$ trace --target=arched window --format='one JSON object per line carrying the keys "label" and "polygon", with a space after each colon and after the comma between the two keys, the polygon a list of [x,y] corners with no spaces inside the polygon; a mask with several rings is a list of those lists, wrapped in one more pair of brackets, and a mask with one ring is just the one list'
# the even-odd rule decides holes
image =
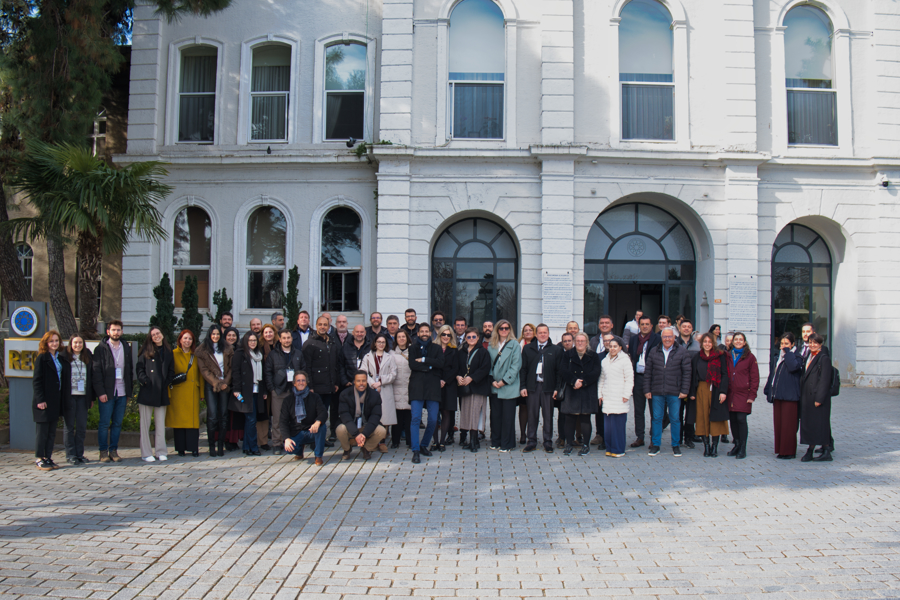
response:
{"label": "arched window", "polygon": [[197,277],[198,308],[209,308],[212,225],[209,215],[201,208],[191,206],[183,208],[176,216],[173,229],[173,272],[174,302],[177,309],[182,307],[181,298],[187,276]]}
{"label": "arched window", "polygon": [[785,68],[787,95],[788,144],[799,145],[838,145],[836,93],[833,84],[833,67],[832,52],[833,26],[827,15],[816,7],[801,5],[790,10],[784,18]]}
{"label": "arched window", "polygon": [[354,312],[360,310],[360,301],[359,286],[361,266],[361,221],[356,212],[347,207],[338,207],[329,211],[323,220],[322,229],[321,288],[322,292],[321,305],[323,311]]}
{"label": "arched window", "polygon": [[248,300],[247,307],[251,309],[261,309],[280,308],[284,290],[284,276],[286,264],[286,238],[287,222],[282,212],[275,207],[260,207],[249,216],[247,228],[246,261],[248,272]]}
{"label": "arched window", "polygon": [[502,139],[504,135],[505,28],[503,15],[499,7],[490,0],[463,0],[453,10],[450,17],[449,40],[450,51],[449,66],[450,127],[453,138],[484,139]]}
{"label": "arched window", "polygon": [[818,333],[829,340],[831,329],[832,260],[830,251],[822,237],[807,227],[797,224],[791,224],[781,231],[774,242],[772,257],[772,340],[777,349],[779,336],[790,331],[800,341],[802,324],[806,322],[813,323]]}
{"label": "arched window", "polygon": [[365,44],[347,42],[328,46],[325,50],[325,117],[324,140],[346,140],[351,137],[361,140],[365,138],[365,95],[367,76],[367,48]]}
{"label": "arched window", "polygon": [[217,69],[217,48],[209,46],[193,46],[182,50],[179,89],[179,97],[178,142],[201,142],[210,143],[214,142]]}
{"label": "arched window", "polygon": [[285,141],[288,136],[288,114],[291,73],[291,47],[281,44],[268,44],[254,48],[252,58],[250,139],[256,141]]}
{"label": "arched window", "polygon": [[696,263],[693,244],[683,225],[670,213],[648,204],[624,204],[605,211],[594,222],[586,241],[584,275],[585,331],[592,334],[596,332],[597,323],[601,315],[608,314],[613,317],[615,328],[619,331],[634,315],[634,311],[637,307],[653,319],[662,314],[673,317],[682,314],[693,320],[696,307],[695,286]]}
{"label": "arched window", "polygon": [[622,118],[622,140],[674,140],[673,32],[671,26],[673,19],[667,9],[656,0],[631,0],[621,11],[619,29],[619,77],[621,84]]}
{"label": "arched window", "polygon": [[19,243],[16,248],[18,258],[20,267],[24,276],[25,282],[30,292],[33,292],[33,260],[34,256],[33,249],[26,243]]}
{"label": "arched window", "polygon": [[471,218],[457,222],[446,229],[438,239],[433,251],[432,292],[432,311],[443,311],[449,317],[448,324],[459,316],[465,317],[469,323],[479,325],[485,321],[495,322],[499,319],[507,319],[515,325],[517,314],[518,283],[517,278],[517,249],[511,236],[497,224],[482,218]]}

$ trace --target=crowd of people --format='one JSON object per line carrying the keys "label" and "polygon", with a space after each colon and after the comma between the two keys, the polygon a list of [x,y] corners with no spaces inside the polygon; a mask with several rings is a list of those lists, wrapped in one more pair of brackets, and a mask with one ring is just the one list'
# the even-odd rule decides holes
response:
{"label": "crowd of people", "polygon": [[[241,447],[245,455],[290,454],[299,461],[311,446],[316,466],[324,464],[324,449],[340,443],[343,460],[350,460],[356,447],[364,460],[407,444],[413,464],[455,445],[470,452],[479,452],[482,442],[503,454],[515,450],[590,454],[592,445],[614,458],[625,457],[628,414],[633,405],[635,438],[630,447],[644,447],[650,411],[649,456],[658,456],[667,427],[674,457],[702,442],[704,457],[717,458],[719,443],[734,440],[728,456],[746,458],[750,417],[760,384],[759,366],[744,334],[713,325],[707,333],[696,333],[690,318],[659,316],[656,322],[639,311],[617,336],[610,316],[599,318],[597,335],[590,337],[573,321],[555,344],[546,324],[524,324],[518,338],[510,321],[485,322],[477,329],[460,316],[450,325],[440,311],[421,324],[415,309],[406,310],[403,324],[396,315],[370,314],[370,326],[349,327],[346,315],[320,314],[313,325],[309,312],[301,311],[294,328],[286,328],[282,313],[275,313],[267,325],[256,317],[242,336],[229,312],[208,328],[202,341],[191,330],[181,330],[173,350],[160,329],[152,325],[139,352],[123,339],[122,321],[109,321],[106,336],[92,353],[79,335],[65,344],[56,330],[43,335],[34,369],[33,413],[37,428],[35,459],[39,470],[52,470],[57,421],[63,416],[66,460],[73,466],[89,462],[83,453],[88,409],[99,402],[99,462],[121,462],[118,445],[127,402],[137,378],[142,461],[167,461],[166,427],[174,429],[174,448],[179,456],[200,456],[201,401],[205,399],[208,452],[214,458]],[[801,461],[831,461],[834,444],[829,423],[835,376],[823,339],[808,322],[798,343],[790,332],[781,336],[763,393],[773,405],[775,453],[780,460],[796,458],[797,434],[808,448]]]}

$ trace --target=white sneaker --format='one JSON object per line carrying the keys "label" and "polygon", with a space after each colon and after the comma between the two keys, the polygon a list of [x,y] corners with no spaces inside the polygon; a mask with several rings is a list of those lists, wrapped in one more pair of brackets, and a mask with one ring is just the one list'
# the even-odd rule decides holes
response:
{"label": "white sneaker", "polygon": [[157,460],[152,456],[146,456],[148,457],[144,457],[141,459],[145,462],[154,462]]}
{"label": "white sneaker", "polygon": [[159,461],[167,461],[167,456],[165,455],[161,455],[157,457],[158,462]]}

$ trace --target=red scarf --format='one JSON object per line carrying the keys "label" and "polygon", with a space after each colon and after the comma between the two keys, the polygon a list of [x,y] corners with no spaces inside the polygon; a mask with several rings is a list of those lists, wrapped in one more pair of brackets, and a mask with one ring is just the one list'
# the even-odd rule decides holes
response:
{"label": "red scarf", "polygon": [[722,354],[714,350],[707,356],[702,350],[699,354],[700,358],[707,363],[707,372],[706,381],[715,388],[719,387],[721,383],[721,360]]}

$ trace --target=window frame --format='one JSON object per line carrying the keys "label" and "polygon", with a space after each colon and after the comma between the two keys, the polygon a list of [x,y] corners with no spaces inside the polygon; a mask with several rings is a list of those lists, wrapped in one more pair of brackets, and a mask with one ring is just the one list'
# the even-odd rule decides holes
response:
{"label": "window frame", "polygon": [[[167,231],[174,232],[175,221],[182,210],[194,207],[204,210],[209,218],[211,226],[211,237],[208,293],[207,298],[207,306],[212,307],[212,294],[218,282],[217,274],[218,260],[218,249],[217,232],[219,231],[217,214],[212,205],[201,197],[189,195],[178,198],[166,208],[162,220]],[[203,270],[194,268],[188,269],[176,269],[174,262],[174,240],[167,240],[167,243],[160,244],[160,272],[168,273],[174,290],[175,270]],[[183,308],[175,307],[175,315],[183,315]]]}
{"label": "window frame", "polygon": [[[265,144],[295,144],[296,136],[297,111],[299,78],[299,40],[289,36],[270,34],[253,38],[243,41],[241,47],[241,73],[239,90],[238,145]],[[288,93],[286,131],[286,139],[256,140],[250,139],[250,123],[252,116],[252,74],[253,52],[256,48],[267,45],[282,45],[290,48],[290,81]],[[261,92],[257,94],[267,95],[280,94],[281,92]]]}
{"label": "window frame", "polygon": [[333,140],[325,138],[326,107],[325,72],[325,57],[327,47],[334,45],[348,43],[356,43],[366,46],[366,61],[367,69],[364,96],[364,137],[361,141],[369,143],[374,143],[375,104],[374,87],[375,89],[377,44],[376,38],[355,33],[343,32],[322,37],[316,40],[314,61],[315,71],[313,90],[313,143],[342,144],[347,141],[343,139]]}
{"label": "window frame", "polygon": [[[285,248],[284,263],[277,265],[266,265],[248,264],[247,259],[248,248],[245,242],[244,251],[241,257],[240,263],[243,267],[245,274],[255,273],[274,272],[282,271],[282,294],[286,292],[285,288],[287,281],[287,267],[289,256],[287,253],[287,241],[288,229],[287,224],[288,214],[279,207],[268,204],[256,206],[248,212],[243,222],[243,236],[246,241],[249,236],[249,220],[256,212],[266,209],[271,209],[278,210],[282,215],[285,220]],[[281,307],[274,306],[270,307],[250,307],[248,278],[244,276],[244,283],[243,298],[248,311],[269,311],[276,310]]]}
{"label": "window frame", "polygon": [[340,208],[346,208],[354,212],[359,220],[360,232],[359,240],[361,252],[359,267],[334,266],[326,266],[321,264],[321,251],[319,254],[320,258],[321,282],[321,304],[322,310],[329,310],[325,307],[326,301],[326,276],[333,273],[342,274],[341,297],[341,309],[331,309],[338,312],[350,312],[355,313],[360,309],[350,310],[345,308],[346,302],[346,275],[355,273],[357,276],[357,289],[358,305],[361,306],[362,289],[361,291],[362,253],[364,241],[362,219],[357,211],[349,207],[343,206],[334,206],[324,213],[322,220],[322,227],[324,227],[324,221],[331,212]]}
{"label": "window frame", "polygon": [[[223,82],[222,74],[224,45],[221,41],[211,38],[197,36],[169,44],[168,69],[168,86],[166,117],[165,140],[165,145],[217,145],[221,143],[222,88]],[[216,81],[214,106],[215,114],[212,141],[178,141],[180,101],[181,96],[180,87],[180,77],[183,51],[200,46],[213,47],[216,51]]]}
{"label": "window frame", "polygon": [[[211,300],[212,288],[211,283],[213,248],[213,231],[212,218],[207,210],[200,206],[194,205],[185,205],[179,210],[175,212],[172,221],[172,228],[169,230],[174,233],[174,225],[178,217],[182,212],[192,208],[203,210],[209,220],[211,233],[210,244],[210,264],[204,265],[174,265],[174,236],[170,243],[172,255],[171,274],[170,278],[173,289],[175,288],[177,279],[176,274],[177,271],[207,271],[207,306],[199,306],[199,288],[198,291],[198,309],[209,310],[212,305]],[[173,301],[176,305],[176,310],[183,310],[183,307],[178,307],[177,304],[181,299],[173,296]]]}
{"label": "window frame", "polygon": [[[257,208],[270,207],[275,208],[282,212],[286,220],[284,281],[286,286],[288,265],[293,265],[295,260],[293,243],[294,233],[294,213],[283,199],[261,194],[246,201],[238,210],[234,220],[234,240],[233,244],[235,260],[231,261],[233,266],[232,280],[234,284],[234,311],[236,315],[265,316],[271,315],[273,309],[267,309],[249,308],[247,274],[250,269],[246,262],[248,224],[250,217]],[[259,270],[278,270],[273,267]]]}

